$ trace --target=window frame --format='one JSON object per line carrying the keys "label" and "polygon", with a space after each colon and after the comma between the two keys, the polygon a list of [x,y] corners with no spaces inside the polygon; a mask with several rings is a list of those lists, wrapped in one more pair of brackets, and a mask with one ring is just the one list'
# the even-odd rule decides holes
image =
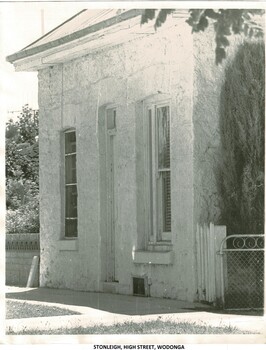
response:
{"label": "window frame", "polygon": [[[63,183],[63,203],[62,207],[63,217],[63,239],[68,240],[74,240],[78,238],[78,195],[77,172],[77,136],[76,129],[74,128],[70,128],[63,130],[63,141],[63,171],[62,175]],[[70,186],[75,186],[76,192],[76,202],[77,212],[75,217],[68,217],[67,214],[67,187],[69,187]],[[75,176],[74,176],[76,181],[72,183],[67,183],[66,178],[67,177],[66,160],[68,156],[72,156],[75,155]],[[75,152],[66,152],[66,135],[71,133],[75,133]],[[76,220],[76,235],[69,235],[71,236],[66,235],[67,229],[67,219],[71,219]]]}
{"label": "window frame", "polygon": [[[144,106],[143,110],[144,118],[144,125],[143,129],[144,133],[144,167],[145,179],[144,183],[146,200],[145,201],[146,210],[145,221],[145,233],[149,244],[169,244],[172,240],[172,232],[163,232],[163,225],[162,198],[163,197],[162,188],[162,173],[166,171],[170,171],[170,185],[171,183],[171,98],[158,99],[155,98],[150,101],[144,101]],[[157,109],[168,106],[169,120],[170,164],[169,169],[159,169],[158,158],[158,122]],[[170,186],[170,192],[171,190],[171,184]]]}

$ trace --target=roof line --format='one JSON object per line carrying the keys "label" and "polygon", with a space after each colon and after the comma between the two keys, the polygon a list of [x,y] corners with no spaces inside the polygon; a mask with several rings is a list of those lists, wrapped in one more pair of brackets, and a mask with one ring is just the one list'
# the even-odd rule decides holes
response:
{"label": "roof line", "polygon": [[48,32],[47,33],[36,40],[22,49],[21,51],[26,49],[32,45],[33,45],[44,38],[49,35],[56,30],[70,21],[85,11],[87,10],[85,9],[82,10],[76,14],[59,25]]}
{"label": "roof line", "polygon": [[[118,15],[105,20],[65,36],[49,42],[32,48],[22,50],[8,56],[6,58],[7,62],[13,63],[17,60],[31,56],[52,48],[58,47],[59,46],[70,42],[83,37],[87,35],[109,27],[113,25],[138,16],[142,14],[143,10],[139,9],[133,9],[122,13]],[[41,38],[37,40],[38,42]]]}

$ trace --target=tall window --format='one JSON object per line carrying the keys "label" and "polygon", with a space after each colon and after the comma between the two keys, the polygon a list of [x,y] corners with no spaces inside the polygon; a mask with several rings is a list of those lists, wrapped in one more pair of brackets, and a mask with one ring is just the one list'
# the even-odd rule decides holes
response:
{"label": "tall window", "polygon": [[153,241],[167,241],[171,240],[171,179],[170,156],[170,110],[169,105],[152,105],[147,110],[148,117],[147,126],[147,170],[148,184],[147,188],[149,200],[148,204],[149,208],[148,213],[149,213],[148,224],[150,235]]}
{"label": "tall window", "polygon": [[65,132],[64,136],[65,152],[65,237],[70,238],[77,237],[77,186],[76,163],[76,133],[73,129]]}

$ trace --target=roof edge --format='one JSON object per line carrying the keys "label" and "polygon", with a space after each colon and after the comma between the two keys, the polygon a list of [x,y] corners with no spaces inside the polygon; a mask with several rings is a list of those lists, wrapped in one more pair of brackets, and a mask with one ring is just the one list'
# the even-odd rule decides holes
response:
{"label": "roof edge", "polygon": [[[113,25],[141,15],[143,11],[142,9],[132,9],[110,18],[82,29],[78,31],[55,40],[32,48],[27,49],[28,46],[24,49],[13,54],[7,56],[6,59],[9,63],[13,63],[18,60],[29,57],[42,52],[49,49],[57,47],[75,40],[83,37],[87,35],[112,26]],[[35,43],[39,41],[42,38],[39,38]],[[66,20],[62,25],[67,22]],[[71,16],[70,20],[73,18]],[[55,27],[52,31],[56,29]]]}
{"label": "roof edge", "polygon": [[72,20],[73,19],[78,16],[82,13],[86,11],[86,9],[85,9],[81,10],[81,11],[77,13],[73,16],[69,18],[65,21],[48,32],[36,40],[25,47],[21,50],[20,51],[26,50],[26,49],[32,45],[36,44],[36,43],[49,35],[59,28],[61,27]]}

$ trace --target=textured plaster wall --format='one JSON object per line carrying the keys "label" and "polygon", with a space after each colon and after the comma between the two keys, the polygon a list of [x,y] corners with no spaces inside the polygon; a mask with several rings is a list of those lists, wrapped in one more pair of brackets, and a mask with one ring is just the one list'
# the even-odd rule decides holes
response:
{"label": "textured plaster wall", "polygon": [[[111,103],[117,106],[117,133],[114,140],[115,168],[115,186],[116,274],[119,281],[118,292],[132,295],[132,275],[149,274],[151,285],[150,292],[152,296],[193,300],[195,296],[194,230],[193,225],[194,210],[193,183],[193,134],[193,57],[192,38],[189,27],[185,24],[169,31],[162,30],[153,35],[79,58],[69,62],[44,69],[39,72],[40,144],[41,263],[40,268],[40,285],[44,286],[95,291],[101,290],[106,273],[106,251],[104,191],[103,156],[100,113],[102,107]],[[174,252],[174,264],[169,266],[157,265],[150,266],[133,263],[132,252],[136,249],[144,249],[146,240],[144,225],[143,202],[144,185],[143,176],[143,145],[142,141],[143,119],[142,100],[158,91],[169,94],[171,98],[171,169],[172,203],[172,248]],[[77,134],[78,217],[78,240],[77,250],[62,250],[60,241],[63,237],[62,226],[64,208],[61,196],[63,192],[62,181],[62,170],[63,162],[61,142],[62,130],[75,126]]]}
{"label": "textured plaster wall", "polygon": [[[138,98],[141,99],[157,92],[158,90],[171,96],[171,172],[172,206],[172,239],[174,255],[174,264],[169,266],[157,265],[135,265],[132,271],[137,275],[146,275],[151,279],[150,296],[164,297],[193,300],[194,296],[194,264],[192,251],[193,247],[193,157],[192,92],[193,77],[192,72],[192,41],[189,28],[185,26],[175,31],[169,32],[170,42],[151,39],[145,46],[132,47],[133,53],[131,59],[127,61],[132,68],[132,60],[138,51],[143,53],[133,67],[135,71],[128,82],[133,81],[132,91],[134,91],[134,85],[137,86]],[[139,247],[141,248],[144,226],[144,181],[142,168],[143,160],[143,147],[142,143],[143,127],[143,117],[140,104],[136,108],[136,138],[138,194],[137,208]],[[145,61],[147,68],[140,70],[141,60]]]}

